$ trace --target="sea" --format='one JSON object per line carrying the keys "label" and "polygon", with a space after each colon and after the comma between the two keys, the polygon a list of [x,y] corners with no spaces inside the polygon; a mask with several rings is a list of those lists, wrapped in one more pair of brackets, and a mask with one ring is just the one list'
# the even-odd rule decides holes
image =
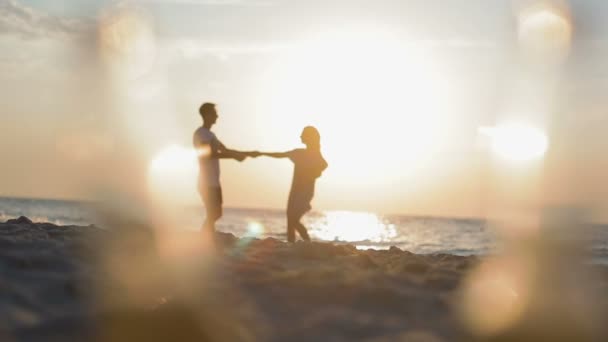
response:
{"label": "sea", "polygon": [[[500,252],[503,246],[496,229],[484,219],[473,219],[396,215],[382,215],[370,212],[342,211],[314,211],[303,217],[303,222],[308,229],[313,240],[317,240],[351,244],[360,249],[387,249],[393,246],[418,254],[486,255]],[[97,207],[94,202],[24,198],[0,197],[0,222],[19,217],[25,216],[36,222],[48,222],[60,225],[97,225],[107,229],[100,223]],[[217,230],[234,234],[239,237],[285,239],[286,233],[285,213],[279,210],[240,208],[225,208],[223,217],[217,224]],[[576,230],[562,236],[582,246],[591,263],[608,265],[608,225],[589,224],[576,226]],[[200,206],[183,207],[176,229],[200,229],[204,219],[204,210]]]}

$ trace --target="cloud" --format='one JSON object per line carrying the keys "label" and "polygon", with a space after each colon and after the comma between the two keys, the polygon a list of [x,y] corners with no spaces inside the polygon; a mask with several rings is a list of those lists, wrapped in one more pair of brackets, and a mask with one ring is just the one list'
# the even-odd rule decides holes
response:
{"label": "cloud", "polygon": [[0,36],[7,35],[16,36],[23,39],[54,38],[64,39],[88,32],[93,25],[85,20],[68,18],[56,17],[27,6],[16,0],[0,0]]}
{"label": "cloud", "polygon": [[140,0],[141,3],[161,3],[184,4],[198,5],[211,6],[232,6],[251,7],[266,6],[270,6],[274,5],[274,1],[252,0]]}
{"label": "cloud", "polygon": [[[166,47],[170,51],[177,52],[178,55],[187,59],[195,59],[210,55],[218,57],[242,55],[264,55],[275,54],[290,51],[305,50],[310,48],[305,41],[283,42],[237,42],[230,44],[207,41],[200,39],[175,39]],[[491,41],[479,40],[453,39],[439,40],[441,39],[424,39],[420,40],[413,40],[409,42],[402,42],[401,48],[428,49],[494,49],[499,47],[499,44]]]}
{"label": "cloud", "polygon": [[412,42],[411,45],[422,47],[431,48],[435,48],[468,49],[491,49],[495,48],[499,46],[499,44],[493,41],[486,40],[456,39],[430,39],[428,40],[417,40]]}
{"label": "cloud", "polygon": [[214,42],[192,39],[176,39],[169,44],[168,49],[175,52],[188,59],[196,59],[208,55],[220,56],[250,55],[271,54],[295,48],[293,44],[267,42],[269,43],[249,43],[240,42],[232,44],[218,44]]}

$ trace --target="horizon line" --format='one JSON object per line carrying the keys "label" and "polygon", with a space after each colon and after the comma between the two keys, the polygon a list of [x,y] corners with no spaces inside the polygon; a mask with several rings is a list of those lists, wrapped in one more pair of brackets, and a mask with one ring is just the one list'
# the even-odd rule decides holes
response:
{"label": "horizon line", "polygon": [[[399,217],[422,218],[449,219],[483,221],[488,221],[488,219],[483,217],[465,216],[455,216],[413,213],[379,213],[372,210],[337,209],[314,209],[309,212],[312,213],[317,213],[343,211],[358,213],[370,213],[386,217],[401,216]],[[0,199],[34,200],[65,202],[77,202],[94,204],[99,201],[93,199],[73,198],[41,197],[36,196],[36,197],[16,195],[8,195],[0,194]],[[266,207],[231,206],[225,206],[225,209],[234,210],[242,210],[267,211],[284,212],[286,208]],[[183,204],[184,207],[202,207],[202,204]]]}

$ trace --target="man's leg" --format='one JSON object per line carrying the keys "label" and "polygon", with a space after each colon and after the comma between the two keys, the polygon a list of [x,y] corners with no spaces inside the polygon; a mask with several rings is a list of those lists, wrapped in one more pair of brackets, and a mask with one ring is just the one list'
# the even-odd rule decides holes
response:
{"label": "man's leg", "polygon": [[287,216],[287,240],[290,244],[295,242],[295,225],[297,224],[297,220],[295,215],[288,213]]}
{"label": "man's leg", "polygon": [[203,229],[207,232],[214,233],[215,231],[215,225],[216,221],[222,217],[223,211],[222,206],[223,202],[222,197],[221,188],[208,188],[203,196],[202,195],[206,210],[206,218],[203,225]]}

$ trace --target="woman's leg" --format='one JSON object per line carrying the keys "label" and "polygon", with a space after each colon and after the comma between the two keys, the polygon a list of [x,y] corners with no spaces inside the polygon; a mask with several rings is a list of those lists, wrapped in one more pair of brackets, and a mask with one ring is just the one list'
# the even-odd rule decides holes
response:
{"label": "woman's leg", "polygon": [[308,234],[307,230],[304,226],[300,221],[304,213],[288,212],[287,217],[287,234],[288,242],[295,242],[295,231],[297,230],[304,241],[310,241],[310,238]]}
{"label": "woman's leg", "polygon": [[294,243],[295,241],[295,229],[294,225],[289,223],[289,219],[288,221],[287,232],[287,241],[290,243]]}
{"label": "woman's leg", "polygon": [[288,211],[287,216],[287,241],[291,243],[295,243],[295,231],[298,219],[297,217],[298,216],[293,213]]}
{"label": "woman's leg", "polygon": [[296,226],[296,229],[302,238],[304,240],[310,242],[311,240],[309,236],[306,228],[302,223],[298,222]]}

